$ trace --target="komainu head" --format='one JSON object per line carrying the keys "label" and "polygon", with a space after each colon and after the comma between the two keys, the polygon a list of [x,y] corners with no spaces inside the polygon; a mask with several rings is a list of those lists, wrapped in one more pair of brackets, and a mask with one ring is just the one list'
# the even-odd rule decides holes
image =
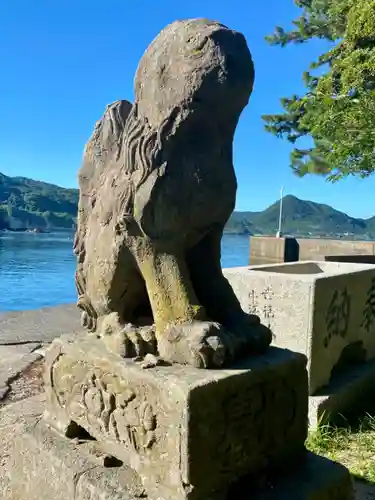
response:
{"label": "komainu head", "polygon": [[242,110],[247,103],[252,90],[254,79],[254,69],[249,50],[242,34],[235,32],[220,24],[203,19],[193,19],[174,22],[163,30],[152,43],[142,58],[135,76],[135,95],[139,115],[146,118],[152,128],[157,131],[163,122],[178,111],[178,123],[182,122],[192,113],[197,113],[207,119],[207,113],[213,119],[217,118],[221,121],[230,120],[236,123]]}

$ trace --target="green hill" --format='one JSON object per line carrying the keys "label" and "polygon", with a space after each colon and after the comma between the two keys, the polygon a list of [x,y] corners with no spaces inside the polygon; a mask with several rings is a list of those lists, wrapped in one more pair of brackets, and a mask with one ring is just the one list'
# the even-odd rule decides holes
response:
{"label": "green hill", "polygon": [[[44,230],[70,229],[75,226],[79,193],[77,189],[66,189],[50,184],[21,177],[9,177],[0,173],[0,229],[24,230],[37,228]],[[301,200],[293,196],[289,195],[283,198],[282,230],[284,234],[303,235],[337,236],[344,235],[359,237],[370,237],[375,238],[375,216],[369,219],[353,218],[342,212],[338,211],[327,205]],[[234,212],[226,227],[226,233],[247,234],[275,234],[278,226],[279,210],[279,201],[260,212]]]}
{"label": "green hill", "polygon": [[43,229],[70,229],[75,223],[77,211],[78,197],[78,190],[74,189],[66,189],[50,184],[21,177],[9,177],[0,173],[0,229],[6,229],[23,230],[36,228]]}
{"label": "green hill", "polygon": [[[311,235],[328,236],[334,236],[351,235],[361,237],[375,237],[375,217],[367,219],[354,218],[327,205],[308,201],[301,200],[291,195],[283,197],[282,229],[283,233],[287,234],[303,236]],[[227,232],[246,232],[252,234],[275,234],[278,228],[280,202],[278,201],[263,211],[261,212],[235,212],[227,224]]]}

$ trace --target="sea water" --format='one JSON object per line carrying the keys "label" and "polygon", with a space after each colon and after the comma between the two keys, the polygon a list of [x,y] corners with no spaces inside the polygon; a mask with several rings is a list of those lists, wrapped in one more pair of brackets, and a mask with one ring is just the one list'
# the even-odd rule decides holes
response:
{"label": "sea water", "polygon": [[[74,236],[72,232],[66,233],[53,233],[45,234],[0,232],[0,312],[32,309],[76,302],[76,292],[74,284],[75,258],[72,249]],[[224,235],[222,242],[222,267],[229,267],[244,266],[248,264],[249,256],[249,237],[244,235]]]}

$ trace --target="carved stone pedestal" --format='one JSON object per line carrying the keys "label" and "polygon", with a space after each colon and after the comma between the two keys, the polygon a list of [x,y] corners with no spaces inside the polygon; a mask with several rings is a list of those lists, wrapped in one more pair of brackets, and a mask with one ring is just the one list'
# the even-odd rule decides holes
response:
{"label": "carved stone pedestal", "polygon": [[138,473],[150,499],[176,500],[224,498],[229,486],[238,479],[248,474],[260,472],[271,466],[277,467],[298,457],[303,451],[307,428],[307,377],[305,356],[270,347],[266,356],[251,358],[230,370],[202,370],[176,365],[142,369],[138,363],[120,358],[106,351],[101,341],[87,335],[71,343],[63,338],[55,341],[46,357],[46,387],[47,405],[45,415],[46,421],[61,433],[70,438],[81,437],[83,429],[96,440],[102,450],[120,460]]}
{"label": "carved stone pedestal", "polygon": [[146,497],[152,500],[228,500],[265,498],[303,500],[321,499],[352,500],[352,490],[348,470],[338,465],[306,453],[304,446],[307,430],[307,383],[306,360],[303,355],[272,347],[266,355],[249,359],[228,370],[202,370],[176,365],[143,369],[138,362],[122,359],[104,350],[103,343],[94,336],[86,335],[72,341],[66,336],[54,341],[46,357],[46,407],[44,419],[31,424],[26,432],[15,440],[11,469],[12,500],[133,500]]}

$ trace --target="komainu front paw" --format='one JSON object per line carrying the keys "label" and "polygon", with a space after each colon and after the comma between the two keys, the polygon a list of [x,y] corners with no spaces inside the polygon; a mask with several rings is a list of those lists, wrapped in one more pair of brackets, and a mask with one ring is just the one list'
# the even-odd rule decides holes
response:
{"label": "komainu front paw", "polygon": [[123,325],[119,323],[117,314],[112,314],[104,318],[98,333],[108,350],[124,358],[135,358],[143,357],[147,354],[157,354],[157,347],[155,334],[155,330],[153,326],[147,326],[139,327],[131,324]]}
{"label": "komainu front paw", "polygon": [[159,354],[162,359],[169,362],[190,365],[199,368],[219,368],[225,363],[228,352],[225,339],[227,335],[222,325],[214,322],[206,321],[192,321],[194,322],[173,325],[169,326],[157,336]]}

